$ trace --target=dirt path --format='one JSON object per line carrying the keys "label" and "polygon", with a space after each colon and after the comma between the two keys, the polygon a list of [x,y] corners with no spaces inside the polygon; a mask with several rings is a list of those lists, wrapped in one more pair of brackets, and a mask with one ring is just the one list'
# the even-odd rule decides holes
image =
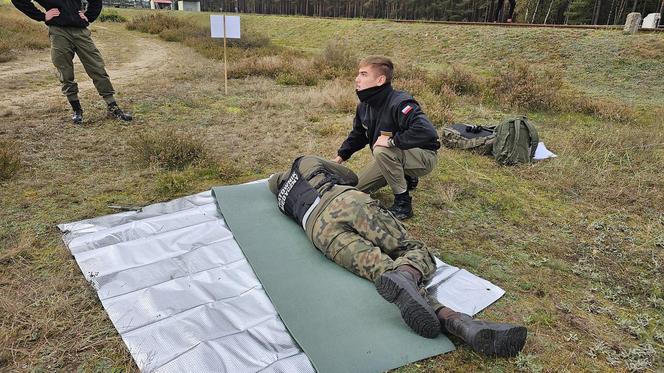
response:
{"label": "dirt path", "polygon": [[[150,75],[159,74],[166,70],[173,57],[183,55],[182,48],[149,35],[126,31],[122,25],[110,25],[104,24],[93,26],[93,39],[104,57],[108,72],[116,89],[122,85],[147,79]],[[31,107],[36,104],[55,99],[62,100],[60,89],[50,57],[49,48],[39,51],[32,51],[21,54],[18,59],[0,65],[0,114],[18,111]],[[80,94],[95,93],[92,82],[85,72],[79,60],[75,57],[75,72],[79,87]]]}

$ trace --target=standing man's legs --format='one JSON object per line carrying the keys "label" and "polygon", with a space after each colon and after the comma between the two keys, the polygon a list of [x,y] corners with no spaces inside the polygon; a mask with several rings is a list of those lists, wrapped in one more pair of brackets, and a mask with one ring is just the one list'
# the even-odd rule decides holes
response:
{"label": "standing man's legs", "polygon": [[493,21],[495,22],[499,22],[500,21],[499,17],[503,8],[504,4],[504,0],[498,0],[496,5],[494,17]]}
{"label": "standing man's legs", "polygon": [[374,147],[373,152],[373,160],[359,173],[357,188],[363,192],[370,193],[386,185],[390,186],[395,197],[395,203],[390,209],[398,218],[402,220],[412,216],[412,209],[409,185],[407,178],[414,180],[431,172],[437,163],[437,151],[416,148],[405,150],[396,148]]}
{"label": "standing man's legs", "polygon": [[90,30],[86,28],[73,31],[74,36],[73,39],[77,54],[87,73],[93,81],[93,83],[99,94],[104,100],[108,106],[108,116],[125,121],[131,121],[132,117],[130,113],[126,113],[119,108],[114,98],[115,91],[111,83],[110,78],[106,70],[102,55],[97,48],[92,39]]}
{"label": "standing man's legs", "polygon": [[510,5],[509,10],[507,22],[510,23],[512,22],[514,12],[516,4],[516,0],[509,0]]}
{"label": "standing man's legs", "polygon": [[49,26],[49,37],[51,45],[51,59],[56,69],[58,78],[62,86],[62,92],[67,98],[74,111],[72,119],[76,124],[82,122],[82,111],[78,96],[78,86],[75,80],[73,61],[75,50],[74,42],[72,36],[66,28],[55,26]]}
{"label": "standing man's legs", "polygon": [[132,120],[132,116],[122,111],[117,105],[114,98],[115,92],[105,69],[103,58],[90,37],[90,30],[72,27],[49,26],[49,35],[51,43],[51,53],[52,61],[57,70],[57,74],[62,86],[62,92],[67,98],[74,111],[72,118],[74,123],[81,123],[83,118],[83,111],[78,96],[78,86],[75,80],[73,60],[74,54],[78,55],[81,62],[86,72],[91,78],[98,92],[107,104],[109,116],[126,121]]}
{"label": "standing man's legs", "polygon": [[73,42],[76,48],[76,52],[86,72],[91,79],[100,96],[103,98],[107,105],[115,102],[114,96],[115,92],[104,64],[103,57],[92,40],[90,30],[86,28],[72,31]]}

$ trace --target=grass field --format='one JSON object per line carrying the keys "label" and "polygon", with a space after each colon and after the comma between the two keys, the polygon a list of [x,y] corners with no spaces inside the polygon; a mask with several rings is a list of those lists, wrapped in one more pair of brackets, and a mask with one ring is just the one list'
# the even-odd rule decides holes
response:
{"label": "grass field", "polygon": [[[126,126],[105,118],[104,106],[80,66],[76,66],[87,121],[81,128],[68,124],[69,111],[52,71],[48,49],[5,36],[18,32],[43,38],[44,28],[18,25],[21,15],[7,6],[0,6],[0,45],[11,45],[11,60],[0,64],[0,207],[0,371],[136,371],[136,367],[93,292],[61,242],[56,224],[115,212],[108,205],[140,206],[198,192],[217,185],[245,182],[285,169],[298,154],[333,156],[350,128],[354,101],[352,65],[357,57],[377,53],[393,57],[397,66],[396,86],[412,90],[439,127],[445,122],[496,123],[509,115],[526,114],[539,129],[542,140],[559,158],[530,166],[498,167],[492,159],[461,151],[441,150],[438,167],[414,192],[415,217],[406,223],[412,234],[428,243],[443,260],[468,269],[506,289],[506,296],[481,314],[482,318],[527,324],[530,336],[522,355],[512,359],[486,359],[465,348],[404,367],[398,372],[488,371],[492,372],[663,371],[664,363],[664,101],[661,89],[664,72],[664,34],[622,35],[619,31],[457,26],[248,15],[241,18],[248,44],[231,49],[230,72],[229,95],[224,95],[219,45],[203,38],[208,14],[160,12],[182,20],[181,31],[160,31],[160,36],[128,29],[124,23],[94,23],[92,35],[105,58],[121,104],[134,113],[137,120]],[[370,159],[366,150],[353,156],[349,165],[357,171]],[[128,20],[152,11],[118,10]],[[383,190],[375,195],[389,205],[392,196]]]}

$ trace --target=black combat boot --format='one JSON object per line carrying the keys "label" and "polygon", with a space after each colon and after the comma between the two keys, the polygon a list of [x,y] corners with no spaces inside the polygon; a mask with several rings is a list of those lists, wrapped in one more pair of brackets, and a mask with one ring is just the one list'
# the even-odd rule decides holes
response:
{"label": "black combat boot", "polygon": [[402,318],[407,325],[419,335],[428,338],[434,338],[440,334],[440,323],[436,314],[433,309],[419,291],[419,285],[422,275],[418,270],[411,266],[403,265],[394,270],[383,273],[375,282],[375,286],[378,293],[386,300],[397,305],[401,313]]}
{"label": "black combat boot", "polygon": [[474,351],[488,356],[507,357],[515,356],[523,349],[527,335],[527,329],[523,326],[514,325],[475,320],[469,315],[453,311],[453,310],[443,306],[437,313],[440,323],[442,332],[451,334],[456,336],[472,347]]}
{"label": "black combat boot", "polygon": [[405,175],[405,177],[407,184],[407,191],[412,191],[416,190],[417,186],[419,182],[419,178],[417,177]]}
{"label": "black combat boot", "polygon": [[74,101],[69,101],[70,104],[73,110],[73,113],[71,118],[73,123],[76,124],[81,124],[83,120],[83,110],[78,99]]}
{"label": "black combat boot", "polygon": [[400,194],[396,194],[394,198],[394,202],[392,206],[388,210],[392,212],[399,220],[404,220],[409,218],[413,216],[412,205],[412,198],[407,191]]}
{"label": "black combat boot", "polygon": [[123,111],[124,110],[120,109],[116,102],[111,102],[113,103],[108,104],[108,109],[107,116],[111,118],[119,119],[123,121],[131,121],[133,118],[131,114]]}
{"label": "black combat boot", "polygon": [[76,124],[81,124],[83,120],[83,110],[81,109],[77,109],[79,110],[74,110],[74,111],[71,118],[73,123]]}

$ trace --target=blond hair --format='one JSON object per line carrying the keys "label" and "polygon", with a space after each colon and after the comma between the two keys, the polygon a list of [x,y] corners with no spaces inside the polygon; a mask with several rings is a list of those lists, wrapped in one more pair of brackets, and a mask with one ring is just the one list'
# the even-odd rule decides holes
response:
{"label": "blond hair", "polygon": [[386,82],[391,82],[393,75],[393,71],[394,67],[392,62],[389,58],[381,56],[370,56],[361,60],[358,67],[364,67],[369,65],[378,70],[379,74],[386,76]]}

